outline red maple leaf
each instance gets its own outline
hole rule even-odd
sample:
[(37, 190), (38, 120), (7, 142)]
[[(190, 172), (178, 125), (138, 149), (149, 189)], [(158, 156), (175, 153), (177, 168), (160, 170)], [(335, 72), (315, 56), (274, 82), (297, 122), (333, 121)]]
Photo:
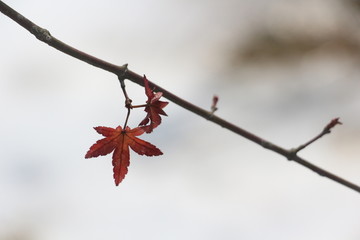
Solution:
[(144, 110), (144, 111), (148, 112), (145, 118), (140, 122), (139, 126), (144, 126), (150, 122), (147, 129), (146, 128), (146, 133), (151, 133), (153, 129), (160, 125), (161, 121), (161, 115), (167, 116), (167, 115), (162, 109), (169, 104), (167, 103), (169, 102), (164, 102), (159, 100), (162, 96), (163, 93), (161, 92), (154, 93), (150, 88), (149, 85), (148, 80), (144, 74), (144, 78), (145, 94), (147, 95), (148, 99), (146, 102), (146, 106)]
[(138, 154), (142, 155), (151, 156), (155, 156), (162, 155), (162, 152), (155, 146), (147, 142), (136, 137), (142, 134), (146, 131), (148, 127), (139, 127), (132, 129), (126, 127), (124, 131), (119, 125), (116, 129), (111, 128), (107, 127), (96, 127), (94, 128), (97, 132), (105, 137), (105, 138), (99, 140), (94, 144), (90, 148), (86, 154), (84, 158), (89, 158), (107, 155), (113, 151), (112, 161), (115, 183), (117, 187), (124, 178), (128, 171), (128, 167), (130, 163), (129, 147)]

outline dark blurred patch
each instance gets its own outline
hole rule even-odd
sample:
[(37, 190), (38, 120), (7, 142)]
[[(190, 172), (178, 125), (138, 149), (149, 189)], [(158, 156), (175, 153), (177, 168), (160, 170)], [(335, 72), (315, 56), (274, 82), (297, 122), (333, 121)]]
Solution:
[(346, 1), (349, 5), (351, 7), (355, 8), (360, 11), (360, 0), (346, 0), (345, 3)]
[(7, 232), (8, 233), (0, 233), (0, 239), (3, 240), (34, 240), (35, 238), (32, 229), (22, 229), (20, 226), (20, 229), (15, 230)]
[(253, 35), (245, 44), (238, 47), (233, 53), (231, 61), (235, 66), (241, 63), (255, 63), (263, 61), (280, 61), (300, 58), (311, 52), (317, 51), (325, 53), (330, 53), (335, 55), (344, 54), (354, 57), (360, 58), (360, 45), (358, 41), (350, 36), (342, 35), (323, 36), (322, 38), (313, 38), (304, 35), (299, 32), (299, 34), (284, 38), (275, 34), (275, 33), (264, 31)]
[[(239, 41), (233, 45), (230, 60), (230, 65), (236, 67), (240, 64), (244, 64), (248, 63), (252, 64), (261, 63), (281, 62), (292, 60), (301, 60), (305, 55), (312, 54), (324, 54), (329, 57), (346, 56), (353, 58), (360, 59), (360, 44), (359, 31), (360, 15), (358, 14), (360, 10), (360, 0), (347, 0), (335, 5), (335, 1), (325, 1), (318, 5), (313, 4), (309, 1), (303, 4), (294, 5), (288, 4), (285, 8), (273, 7), (275, 11), (270, 11), (264, 21), (255, 26), (250, 34), (245, 41)], [(354, 12), (354, 6), (358, 10)]]

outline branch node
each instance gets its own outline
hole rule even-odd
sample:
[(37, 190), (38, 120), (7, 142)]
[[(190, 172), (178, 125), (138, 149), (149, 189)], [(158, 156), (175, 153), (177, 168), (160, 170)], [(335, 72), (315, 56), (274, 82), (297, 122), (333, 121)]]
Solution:
[(260, 145), (261, 143), (261, 146), (267, 149), (271, 149), (270, 150), (273, 148), (273, 144), (268, 141), (267, 141), (263, 139), (262, 138)]
[(125, 88), (125, 85), (124, 80), (126, 79), (126, 75), (128, 71), (128, 65), (127, 63), (122, 66), (124, 69), (121, 73), (117, 74), (119, 80), (122, 88)]
[(41, 41), (46, 42), (46, 43), (50, 41), (53, 38), (48, 30), (35, 25), (31, 27), (31, 33), (36, 36), (35, 37)]
[(208, 112), (208, 115), (206, 117), (207, 120), (211, 120), (215, 115), (214, 116), (214, 112)]
[(300, 149), (298, 148), (292, 148), (287, 152), (290, 153), (286, 156), (287, 160), (291, 161), (294, 160), (295, 156), (297, 156), (297, 152), (298, 153)]

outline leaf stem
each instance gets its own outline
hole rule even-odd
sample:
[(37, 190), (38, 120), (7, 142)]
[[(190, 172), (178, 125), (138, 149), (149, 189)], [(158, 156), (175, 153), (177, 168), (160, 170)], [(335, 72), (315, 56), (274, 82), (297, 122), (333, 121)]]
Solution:
[(124, 132), (125, 131), (130, 114), (131, 108), (132, 110), (132, 106), (131, 104), (132, 100), (129, 98), (126, 90), (126, 86), (124, 81), (126, 76), (126, 74), (128, 71), (128, 64), (124, 64), (123, 67), (125, 67), (124, 73), (118, 74), (118, 78), (120, 83), (121, 88), (125, 98), (125, 106), (127, 109), (127, 114), (123, 128)]
[(124, 132), (127, 126), (128, 121), (130, 114), (131, 109), (129, 107), (127, 110), (127, 114), (123, 128)]
[(132, 105), (132, 108), (141, 108), (146, 107), (149, 105), (147, 104), (142, 104), (140, 105)]

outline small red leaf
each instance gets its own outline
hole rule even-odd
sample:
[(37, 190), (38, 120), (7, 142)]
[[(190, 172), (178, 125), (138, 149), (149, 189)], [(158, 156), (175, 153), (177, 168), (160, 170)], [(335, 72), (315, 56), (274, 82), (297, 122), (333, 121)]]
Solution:
[(142, 155), (151, 156), (155, 156), (162, 155), (162, 152), (155, 146), (147, 142), (136, 137), (142, 134), (149, 129), (146, 127), (138, 127), (131, 130), (128, 126), (124, 131), (119, 125), (116, 129), (105, 127), (96, 127), (95, 130), (106, 138), (99, 140), (93, 145), (90, 148), (85, 156), (85, 158), (97, 157), (101, 155), (106, 155), (114, 151), (113, 153), (112, 160), (114, 176), (116, 187), (124, 178), (128, 171), (128, 167), (130, 163), (129, 147), (138, 154)]
[(167, 116), (167, 115), (163, 110), (163, 108), (167, 106), (169, 102), (164, 102), (159, 100), (162, 96), (163, 93), (161, 92), (154, 93), (150, 88), (149, 85), (148, 80), (144, 74), (144, 78), (145, 94), (147, 95), (148, 99), (146, 103), (147, 104), (144, 110), (144, 111), (148, 112), (145, 118), (140, 122), (139, 126), (144, 126), (148, 124), (149, 122), (148, 128), (146, 128), (146, 133), (151, 133), (154, 128), (161, 124), (161, 115)]

